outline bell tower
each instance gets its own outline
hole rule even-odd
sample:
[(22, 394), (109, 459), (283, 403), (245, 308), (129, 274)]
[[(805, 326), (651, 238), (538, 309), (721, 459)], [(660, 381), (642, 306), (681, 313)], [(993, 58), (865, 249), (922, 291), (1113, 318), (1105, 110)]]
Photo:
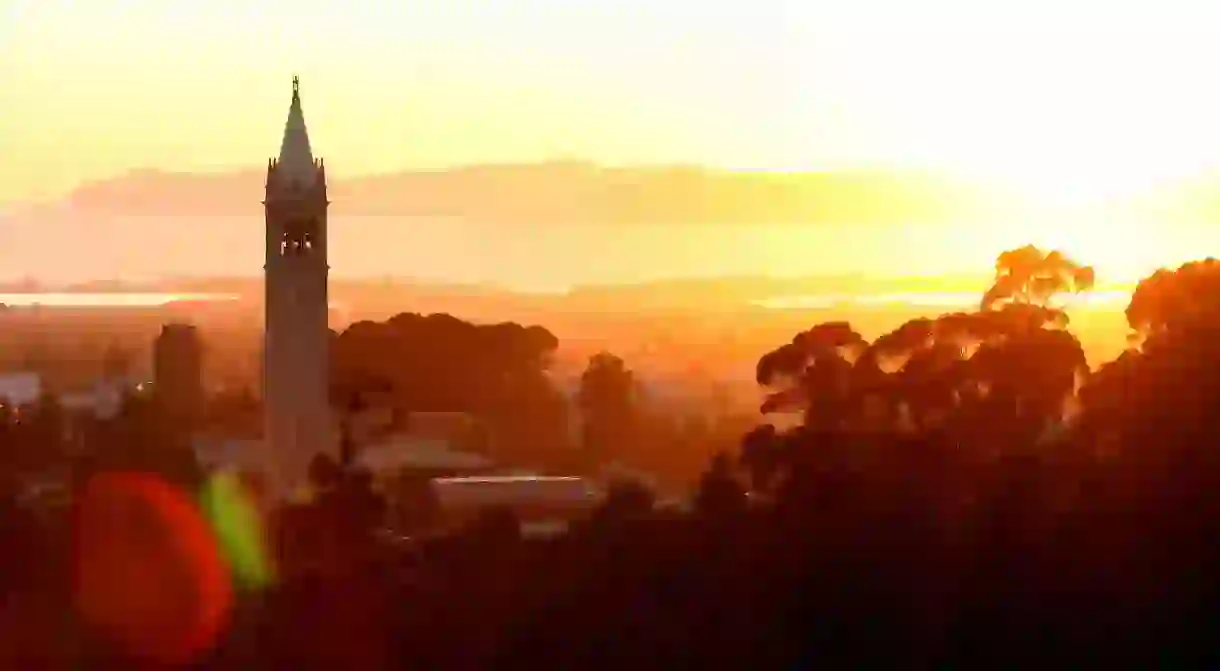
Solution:
[(298, 79), (294, 76), (291, 103), (278, 159), (269, 160), (264, 204), (266, 229), (264, 350), (263, 354), (264, 444), (267, 451), (270, 483), (280, 495), (288, 495), (306, 483), (309, 461), (320, 452), (337, 453), (331, 419), (328, 388), (329, 349), (328, 302), (327, 215), (328, 205), (324, 164), (314, 158), (303, 115)]

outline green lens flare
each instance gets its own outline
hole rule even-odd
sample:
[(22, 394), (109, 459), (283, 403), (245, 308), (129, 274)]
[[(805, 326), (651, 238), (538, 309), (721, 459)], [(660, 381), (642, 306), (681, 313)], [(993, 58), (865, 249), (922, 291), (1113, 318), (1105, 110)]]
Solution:
[(259, 510), (240, 478), (233, 473), (223, 472), (212, 476), (203, 489), (202, 506), (211, 523), (236, 582), (246, 589), (255, 590), (269, 586), (274, 579), (274, 571), (267, 549), (266, 538)]

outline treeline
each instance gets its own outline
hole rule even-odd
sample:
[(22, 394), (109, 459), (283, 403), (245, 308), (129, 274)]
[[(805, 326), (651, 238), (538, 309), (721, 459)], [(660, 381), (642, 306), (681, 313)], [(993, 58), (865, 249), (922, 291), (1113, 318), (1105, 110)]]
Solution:
[[(711, 459), (688, 509), (664, 506), (643, 486), (615, 486), (602, 508), (563, 537), (526, 538), (510, 512), (491, 512), (460, 535), (411, 544), (385, 544), (376, 534), (378, 508), (354, 477), (327, 471), (328, 492), (296, 523), (315, 532), (309, 557), (273, 584), (238, 599), (221, 633), (193, 663), (200, 668), (504, 669), (529, 668), (857, 668), (864, 665), (939, 668), (1062, 664), (1206, 667), (1216, 664), (1220, 545), (1220, 420), (1220, 262), (1207, 260), (1156, 273), (1139, 284), (1127, 310), (1132, 346), (1119, 358), (1090, 373), (1057, 296), (1092, 286), (1092, 271), (1059, 254), (1025, 247), (999, 257), (995, 282), (975, 310), (913, 321), (870, 341), (842, 322), (816, 325), (759, 358), (758, 380), (768, 395), (762, 410), (792, 417), (788, 428), (766, 425), (748, 433), (737, 448)], [(629, 370), (611, 356), (593, 361), (581, 405), (598, 408), (583, 442), (606, 449), (633, 439)], [(540, 331), (504, 326), (503, 350), (443, 318), (407, 317), (396, 326), (363, 327), (364, 337), (436, 323), (451, 329), (449, 342), (478, 342), (491, 349), (477, 367), (492, 366), (506, 351), (545, 352), (550, 342)], [(75, 661), (132, 666), (140, 651), (96, 632), (78, 644)], [(502, 385), (468, 394), (489, 409), (531, 385), (521, 367), (506, 367)], [(27, 642), (18, 657), (29, 665), (69, 655)], [(409, 392), (439, 408), (464, 397), (456, 389)], [(433, 374), (462, 375), (437, 343)], [(53, 590), (49, 576), (13, 590)]]
[(677, 412), (646, 396), (636, 375), (621, 358), (605, 352), (592, 356), (573, 399), (549, 370), (560, 341), (546, 328), (509, 323), (476, 325), (446, 314), (421, 315), (404, 312), (382, 322), (358, 321), (333, 337), (331, 384), (345, 398), (364, 389), (382, 390), (378, 403), (388, 400), (401, 418), (413, 412), (465, 412), (477, 417), (486, 427), (485, 444), (460, 446), (487, 452), (502, 464), (562, 474), (590, 471), (615, 461), (655, 473), (675, 488), (691, 483), (712, 453), (711, 444), (730, 449), (754, 419), (710, 406), (702, 412)]
[[(616, 489), (601, 512), (564, 538), (523, 540), (507, 518), (492, 518), (460, 538), (430, 543), (404, 558), (388, 561), (385, 576), (408, 576), (390, 596), (374, 597), (387, 583), (371, 576), (283, 586), (265, 615), (285, 632), (309, 632), (291, 645), (259, 647), (253, 657), (270, 666), (340, 658), (365, 661), (366, 667), (515, 668), (532, 665), (591, 668), (724, 666), (779, 669), (876, 664), (921, 668), (1062, 663), (1207, 666), (1215, 662), (1220, 516), (1216, 407), (1220, 407), (1220, 263), (1209, 260), (1158, 273), (1138, 285), (1127, 311), (1133, 346), (1122, 356), (1090, 374), (1055, 296), (1091, 286), (1091, 271), (1058, 254), (1027, 248), (1000, 257), (995, 284), (975, 311), (913, 321), (870, 342), (842, 323), (816, 325), (759, 359), (759, 382), (771, 392), (763, 410), (799, 414), (795, 428), (762, 427), (746, 435), (739, 453), (721, 455), (708, 467), (690, 512), (659, 508), (645, 490)], [(371, 607), (380, 615), (356, 637), (315, 616), (322, 604), (354, 622)]]

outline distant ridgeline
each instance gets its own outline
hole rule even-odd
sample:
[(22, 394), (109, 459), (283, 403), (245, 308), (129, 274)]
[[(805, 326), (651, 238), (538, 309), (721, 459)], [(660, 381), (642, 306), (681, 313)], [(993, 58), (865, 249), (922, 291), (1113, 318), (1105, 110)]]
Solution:
[[(340, 216), (456, 217), (537, 225), (567, 225), (574, 221), (611, 224), (670, 223), (859, 223), (919, 220), (969, 220), (1011, 207), (1001, 195), (918, 171), (738, 172), (690, 166), (645, 166), (608, 168), (580, 161), (525, 164), (475, 165), (439, 171), (410, 171), (333, 181), (329, 188)], [(76, 210), (134, 215), (249, 216), (251, 193), (257, 193), (265, 177), (260, 170), (202, 174), (138, 171), (113, 179), (82, 185), (68, 197)]]

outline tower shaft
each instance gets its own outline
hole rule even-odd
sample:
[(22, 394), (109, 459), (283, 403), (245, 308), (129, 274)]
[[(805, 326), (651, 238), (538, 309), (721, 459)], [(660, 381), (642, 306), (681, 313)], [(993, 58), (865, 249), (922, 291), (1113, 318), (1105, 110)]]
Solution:
[(305, 123), (297, 83), (294, 78), (293, 95), (279, 157), (269, 163), (264, 204), (266, 225), (264, 345), (263, 358), (264, 438), (271, 484), (283, 496), (306, 484), (309, 462), (319, 453), (338, 455), (330, 411), (328, 371), (329, 365), (327, 219), (326, 175), (321, 161), (314, 160)]

